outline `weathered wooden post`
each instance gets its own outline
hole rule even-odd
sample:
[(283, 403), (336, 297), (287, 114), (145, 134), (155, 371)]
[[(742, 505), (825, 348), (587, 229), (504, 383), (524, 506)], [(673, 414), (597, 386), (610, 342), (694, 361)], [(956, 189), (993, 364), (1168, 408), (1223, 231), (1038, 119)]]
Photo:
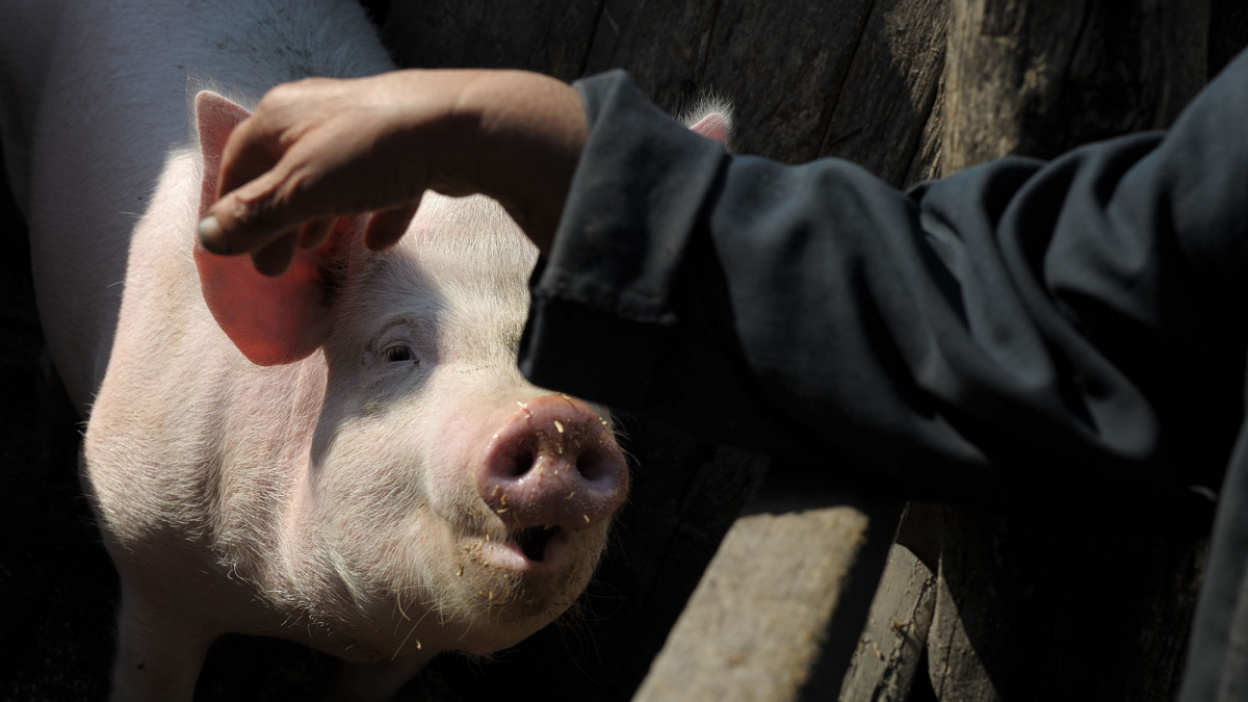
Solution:
[[(1133, 535), (1130, 527), (1109, 526), (1109, 535), (968, 510), (947, 509), (942, 512), (942, 545), (934, 617), (927, 641), (932, 686), (942, 700), (1061, 699), (1172, 700), (1177, 690), (1203, 556), (1201, 540)], [(1121, 3), (957, 0), (952, 3), (943, 158), (945, 173), (1010, 153), (1050, 157), (1085, 142), (1122, 133), (1166, 126), (1205, 82), (1209, 2), (1186, 0), (1139, 0)], [(1088, 623), (1116, 631), (1115, 643), (1088, 656)]]
[[(1040, 512), (1013, 518), (1005, 512), (952, 508), (914, 509), (902, 529), (911, 534), (939, 532), (939, 540), (911, 537), (925, 557), (897, 559), (885, 578), (910, 584), (901, 600), (879, 601), (872, 620), (905, 621), (908, 627), (885, 641), (888, 652), (910, 649), (874, 680), (863, 674), (842, 700), (906, 699), (914, 670), (914, 644), (926, 645), (931, 689), (942, 702), (1051, 699), (1170, 700), (1176, 692), (1203, 558), (1203, 541), (1180, 534), (1139, 534), (1135, 525), (1073, 517), (1055, 504), (1048, 520)], [(1079, 2), (952, 0), (947, 54), (941, 170), (947, 174), (1008, 153), (1049, 158), (1088, 141), (1167, 125), (1204, 82), (1209, 16), (1208, 2), (1141, 0), (1115, 3)], [(1112, 630), (1112, 645), (1093, 634)]]
[[(1057, 506), (1050, 522), (958, 509), (943, 510), (939, 577), (932, 628), (927, 637), (931, 682), (938, 696), (945, 701), (1051, 699), (1170, 700), (1177, 690), (1203, 552), (1200, 540), (1132, 534), (1133, 528), (1104, 521), (1088, 530), (1064, 526)], [(1081, 2), (954, 0), (951, 6), (942, 166), (946, 174), (1007, 153), (1051, 157), (1086, 142), (1128, 132), (1167, 126), (1205, 82), (1209, 3), (1202, 0), (1135, 0), (1115, 3)], [(1086, 637), (1091, 627), (1116, 631), (1113, 646), (1096, 646)]]

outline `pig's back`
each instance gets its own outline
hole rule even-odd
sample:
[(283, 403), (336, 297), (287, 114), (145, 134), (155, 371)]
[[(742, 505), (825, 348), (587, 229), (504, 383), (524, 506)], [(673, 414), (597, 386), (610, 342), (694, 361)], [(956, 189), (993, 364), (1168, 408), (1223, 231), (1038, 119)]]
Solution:
[[(159, 274), (170, 267), (180, 269), (191, 251), (200, 186), (193, 178), (164, 183), (160, 205), (153, 207), (155, 190), (163, 171), (178, 154), (196, 153), (189, 99), (199, 87), (212, 87), (249, 107), (272, 85), (310, 75), (354, 76), (380, 72), (392, 67), (361, 7), (351, 0), (214, 0), (115, 0), (91, 2), (73, 0), (61, 3), (20, 3), (34, 22), (51, 22), (42, 41), (7, 52), (0, 60), (45, 67), (13, 91), (24, 106), (5, 119), (5, 137), (15, 140), (10, 168), (29, 187), (25, 199), (38, 304), (50, 349), (73, 400), (84, 410), (103, 377), (113, 345), (121, 301), (133, 278), (156, 279), (184, 289), (162, 289), (156, 294), (169, 301), (193, 295), (199, 283), (192, 277)], [(127, 314), (155, 314), (172, 307), (135, 300), (127, 304)], [(153, 319), (137, 324), (151, 334)], [(0, 38), (23, 43), (23, 36)]]

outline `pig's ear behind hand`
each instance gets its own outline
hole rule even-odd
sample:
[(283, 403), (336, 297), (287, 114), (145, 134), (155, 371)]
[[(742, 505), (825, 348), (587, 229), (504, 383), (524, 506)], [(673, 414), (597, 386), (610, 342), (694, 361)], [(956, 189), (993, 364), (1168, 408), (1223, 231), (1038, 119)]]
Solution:
[[(322, 344), (329, 331), (330, 318), (323, 271), (333, 251), (344, 247), (335, 246), (341, 237), (331, 235), (328, 242), (319, 249), (297, 251), (290, 270), (281, 276), (268, 277), (257, 272), (248, 256), (219, 256), (203, 249), (193, 231), (187, 239), (194, 242), (194, 254), (205, 302), (221, 329), (247, 358), (258, 365), (275, 365), (293, 362), (308, 356)], [(210, 91), (202, 91), (195, 97), (195, 109), (203, 163), (199, 217), (204, 217), (215, 202), (221, 157), (230, 132), (249, 115), (246, 110), (228, 99)]]
[(691, 111), (682, 117), (682, 121), (694, 132), (702, 136), (721, 142), (727, 150), (731, 150), (731, 143), (733, 126), (732, 107), (727, 101), (712, 97), (706, 97)]

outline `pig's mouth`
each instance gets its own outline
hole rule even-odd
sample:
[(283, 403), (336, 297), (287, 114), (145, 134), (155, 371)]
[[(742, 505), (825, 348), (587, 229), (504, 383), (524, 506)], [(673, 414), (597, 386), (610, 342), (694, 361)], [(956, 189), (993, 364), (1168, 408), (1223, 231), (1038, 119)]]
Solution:
[(521, 529), (512, 533), (510, 538), (517, 545), (528, 560), (539, 563), (544, 561), (546, 554), (547, 546), (551, 540), (561, 530), (559, 526), (549, 525), (548, 526), (532, 527)]
[(569, 565), (571, 532), (557, 525), (540, 526), (510, 529), (504, 538), (486, 539), (480, 543), (480, 553), (484, 562), (529, 576), (547, 576), (561, 571)]

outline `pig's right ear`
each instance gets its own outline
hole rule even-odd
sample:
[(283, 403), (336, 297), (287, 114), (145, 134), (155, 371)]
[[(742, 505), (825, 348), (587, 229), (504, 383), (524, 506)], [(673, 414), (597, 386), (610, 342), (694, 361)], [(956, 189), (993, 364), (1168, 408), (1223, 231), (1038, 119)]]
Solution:
[[(298, 250), (290, 271), (278, 277), (267, 277), (257, 272), (248, 256), (219, 256), (206, 251), (196, 242), (194, 254), (205, 302), (219, 326), (241, 352), (254, 363), (265, 366), (289, 363), (305, 358), (321, 346), (329, 332), (330, 320), (324, 271), (334, 250), (344, 248), (335, 246), (343, 237), (331, 236), (325, 246), (318, 250)], [(222, 153), (231, 131), (249, 115), (246, 110), (228, 99), (210, 91), (202, 91), (195, 97), (195, 107), (203, 164), (199, 217), (203, 217), (215, 202)]]
[(730, 126), (729, 118), (725, 114), (714, 112), (704, 116), (694, 124), (690, 126), (691, 130), (705, 137), (719, 141), (726, 145)]
[(685, 116), (683, 120), (690, 130), (702, 136), (721, 142), (727, 150), (731, 150), (730, 140), (732, 135), (733, 120), (731, 105), (725, 101), (709, 97), (704, 99), (692, 113)]

